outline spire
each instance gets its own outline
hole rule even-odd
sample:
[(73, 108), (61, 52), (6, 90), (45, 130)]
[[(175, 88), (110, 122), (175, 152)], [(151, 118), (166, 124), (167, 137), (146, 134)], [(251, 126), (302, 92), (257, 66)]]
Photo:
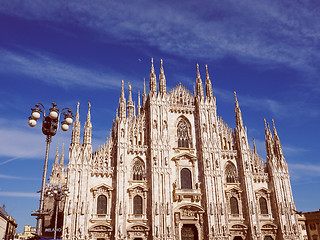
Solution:
[(200, 101), (204, 99), (203, 87), (202, 82), (200, 75), (199, 68), (199, 64), (197, 64), (197, 76), (196, 80), (197, 96), (199, 97)]
[(90, 115), (90, 113), (91, 105), (89, 101), (88, 103), (88, 107), (87, 120), (85, 124), (83, 140), (83, 144), (91, 144), (92, 132), (91, 113)]
[(119, 117), (121, 118), (125, 118), (126, 116), (126, 102), (124, 90), (124, 82), (122, 79), (122, 83), (121, 96), (119, 100)]
[(129, 96), (128, 100), (127, 105), (128, 118), (130, 118), (134, 116), (134, 105), (132, 99), (132, 88), (130, 84), (129, 85)]
[(253, 137), (253, 143), (254, 153), (257, 153), (256, 145), (255, 140)]
[(59, 165), (59, 157), (58, 148), (59, 144), (57, 144), (57, 146), (55, 158), (55, 164), (56, 166)]
[(209, 77), (208, 69), (207, 65), (205, 65), (206, 71), (206, 78), (205, 82), (206, 92), (206, 99), (210, 100), (209, 101), (213, 100), (213, 96), (212, 87), (211, 81)]
[(73, 124), (72, 135), (71, 142), (71, 146), (79, 145), (80, 141), (80, 129), (79, 112), (79, 107), (80, 103), (78, 101), (77, 106), (77, 110), (74, 123)]
[(193, 94), (195, 98), (196, 96), (195, 84), (193, 82)]
[(64, 163), (64, 144), (63, 142), (62, 148), (60, 160), (60, 165), (62, 165), (63, 167)]
[(265, 140), (267, 155), (267, 159), (271, 159), (273, 154), (273, 140), (272, 135), (269, 128), (269, 124), (266, 121), (266, 119), (264, 119), (265, 129)]
[(144, 86), (143, 88), (142, 101), (144, 107), (147, 99), (146, 90), (145, 77), (144, 79)]
[(278, 157), (279, 159), (284, 158), (283, 155), (282, 148), (279, 137), (277, 133), (277, 132), (274, 121), (272, 118), (273, 130), (274, 139), (275, 149), (275, 153)]
[(235, 100), (235, 110), (236, 122), (237, 126), (239, 126), (243, 127), (243, 123), (241, 111), (239, 105), (236, 94), (235, 90), (234, 92)]
[(138, 98), (137, 111), (137, 115), (140, 115), (141, 106), (140, 103), (141, 99), (140, 101), (140, 91), (138, 91)]
[(161, 95), (167, 94), (166, 93), (166, 80), (163, 67), (163, 60), (161, 59), (160, 75), (159, 76), (159, 91)]
[(273, 128), (273, 132), (274, 138), (275, 140), (279, 140), (279, 139), (275, 125), (274, 120), (273, 118), (272, 120)]
[(150, 93), (148, 93), (152, 95), (150, 96), (152, 96), (157, 94), (157, 88), (156, 77), (154, 69), (153, 60), (153, 58), (151, 58), (151, 66), (150, 81)]

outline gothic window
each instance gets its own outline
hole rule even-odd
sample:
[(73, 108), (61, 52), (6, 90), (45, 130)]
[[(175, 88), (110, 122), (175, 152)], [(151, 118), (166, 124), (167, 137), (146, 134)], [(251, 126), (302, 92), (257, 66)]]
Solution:
[(260, 213), (263, 214), (268, 214), (268, 210), (267, 203), (266, 199), (264, 197), (260, 197), (259, 201), (260, 209)]
[(231, 197), (230, 200), (231, 214), (236, 215), (240, 214), (239, 213), (238, 201), (237, 198), (233, 197)]
[(142, 208), (142, 197), (138, 195), (136, 195), (133, 200), (133, 213), (139, 215), (143, 213)]
[(107, 214), (107, 197), (103, 195), (101, 195), (98, 197), (97, 204), (97, 214)]
[(133, 174), (133, 180), (143, 180), (144, 178), (145, 173), (144, 162), (142, 160), (138, 159), (136, 159), (133, 166), (132, 170)]
[(191, 171), (189, 169), (185, 168), (184, 167), (181, 171), (181, 189), (192, 189), (192, 180)]
[(178, 147), (185, 148), (189, 148), (192, 146), (191, 141), (190, 130), (190, 126), (186, 119), (181, 119), (178, 123), (177, 128), (178, 146)]
[(235, 166), (231, 163), (227, 163), (226, 167), (225, 168), (225, 172), (226, 182), (229, 183), (233, 183), (237, 182), (237, 175)]

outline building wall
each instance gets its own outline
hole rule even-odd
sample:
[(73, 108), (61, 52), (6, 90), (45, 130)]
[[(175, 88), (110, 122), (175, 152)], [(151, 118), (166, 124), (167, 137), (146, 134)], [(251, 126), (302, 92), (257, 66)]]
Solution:
[(308, 238), (311, 240), (319, 240), (320, 238), (320, 209), (319, 211), (309, 212), (304, 213), (304, 215), (306, 219), (306, 229), (308, 234)]

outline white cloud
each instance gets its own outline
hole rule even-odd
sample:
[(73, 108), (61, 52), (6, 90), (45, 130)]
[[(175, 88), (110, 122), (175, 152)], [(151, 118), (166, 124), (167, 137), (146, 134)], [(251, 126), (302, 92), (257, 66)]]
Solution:
[(309, 178), (312, 177), (320, 177), (320, 165), (312, 164), (308, 163), (304, 164), (290, 163), (288, 163), (289, 171), (292, 178), (296, 180), (299, 179), (307, 177)]
[(35, 180), (39, 181), (41, 179), (35, 178), (24, 177), (18, 176), (14, 176), (2, 174), (0, 174), (0, 179), (4, 179), (19, 180)]
[(4, 192), (0, 191), (0, 196), (13, 197), (26, 197), (35, 198), (39, 198), (39, 194), (37, 193), (20, 192)]
[[(111, 1), (97, 1), (89, 3), (85, 1), (39, 1), (25, 2), (12, 0), (2, 4), (0, 11), (32, 19), (48, 20), (54, 22), (74, 24), (85, 26), (98, 32), (108, 34), (127, 44), (136, 44), (136, 41), (144, 42), (165, 52), (173, 53), (194, 59), (200, 57), (205, 58), (218, 59), (225, 56), (231, 55), (253, 63), (262, 64), (264, 68), (281, 63), (305, 71), (315, 69), (313, 64), (320, 61), (317, 55), (317, 45), (315, 40), (320, 37), (319, 14), (315, 14), (314, 6), (302, 3), (259, 1), (259, 3), (248, 0), (235, 3), (231, 1), (208, 1), (203, 3), (206, 7), (199, 7), (194, 1), (185, 1), (181, 3), (149, 1), (128, 1), (124, 3)], [(101, 40), (108, 41), (102, 33)]]
[(9, 72), (16, 74), (26, 75), (30, 77), (47, 83), (48, 84), (54, 84), (63, 87), (79, 86), (83, 87), (104, 88), (119, 88), (121, 79), (127, 79), (123, 75), (108, 71), (104, 72), (75, 65), (56, 58), (44, 53), (34, 52), (30, 51), (26, 53), (20, 53), (9, 51), (4, 49), (0, 49), (0, 61), (1, 67), (0, 71), (5, 72)]

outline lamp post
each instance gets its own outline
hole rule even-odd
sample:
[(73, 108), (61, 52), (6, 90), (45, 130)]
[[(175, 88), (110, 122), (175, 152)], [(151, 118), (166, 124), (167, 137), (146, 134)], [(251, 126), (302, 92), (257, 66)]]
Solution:
[(59, 207), (59, 203), (63, 198), (69, 194), (69, 192), (67, 186), (62, 186), (62, 188), (60, 184), (48, 184), (46, 188), (46, 192), (47, 196), (53, 197), (55, 201), (56, 206), (55, 209), (55, 219), (54, 236), (54, 240), (58, 239), (57, 238), (57, 227), (58, 217)]
[(46, 134), (46, 148), (45, 161), (43, 169), (42, 185), (40, 193), (41, 193), (40, 197), (40, 201), (38, 213), (32, 214), (33, 216), (37, 216), (37, 224), (36, 228), (37, 234), (40, 238), (42, 236), (42, 232), (44, 212), (44, 188), (45, 190), (47, 172), (49, 153), (50, 143), (53, 136), (55, 136), (59, 126), (59, 122), (61, 114), (64, 114), (64, 119), (61, 123), (61, 128), (63, 131), (67, 131), (72, 123), (73, 119), (72, 111), (68, 108), (64, 108), (61, 110), (56, 108), (57, 104), (53, 102), (52, 104), (52, 108), (49, 109), (49, 114), (47, 117), (45, 108), (43, 104), (39, 103), (34, 106), (37, 108), (31, 108), (32, 112), (28, 123), (30, 127), (35, 127), (38, 119), (40, 119), (41, 115), (43, 116), (42, 127), (42, 131), (45, 136)]

